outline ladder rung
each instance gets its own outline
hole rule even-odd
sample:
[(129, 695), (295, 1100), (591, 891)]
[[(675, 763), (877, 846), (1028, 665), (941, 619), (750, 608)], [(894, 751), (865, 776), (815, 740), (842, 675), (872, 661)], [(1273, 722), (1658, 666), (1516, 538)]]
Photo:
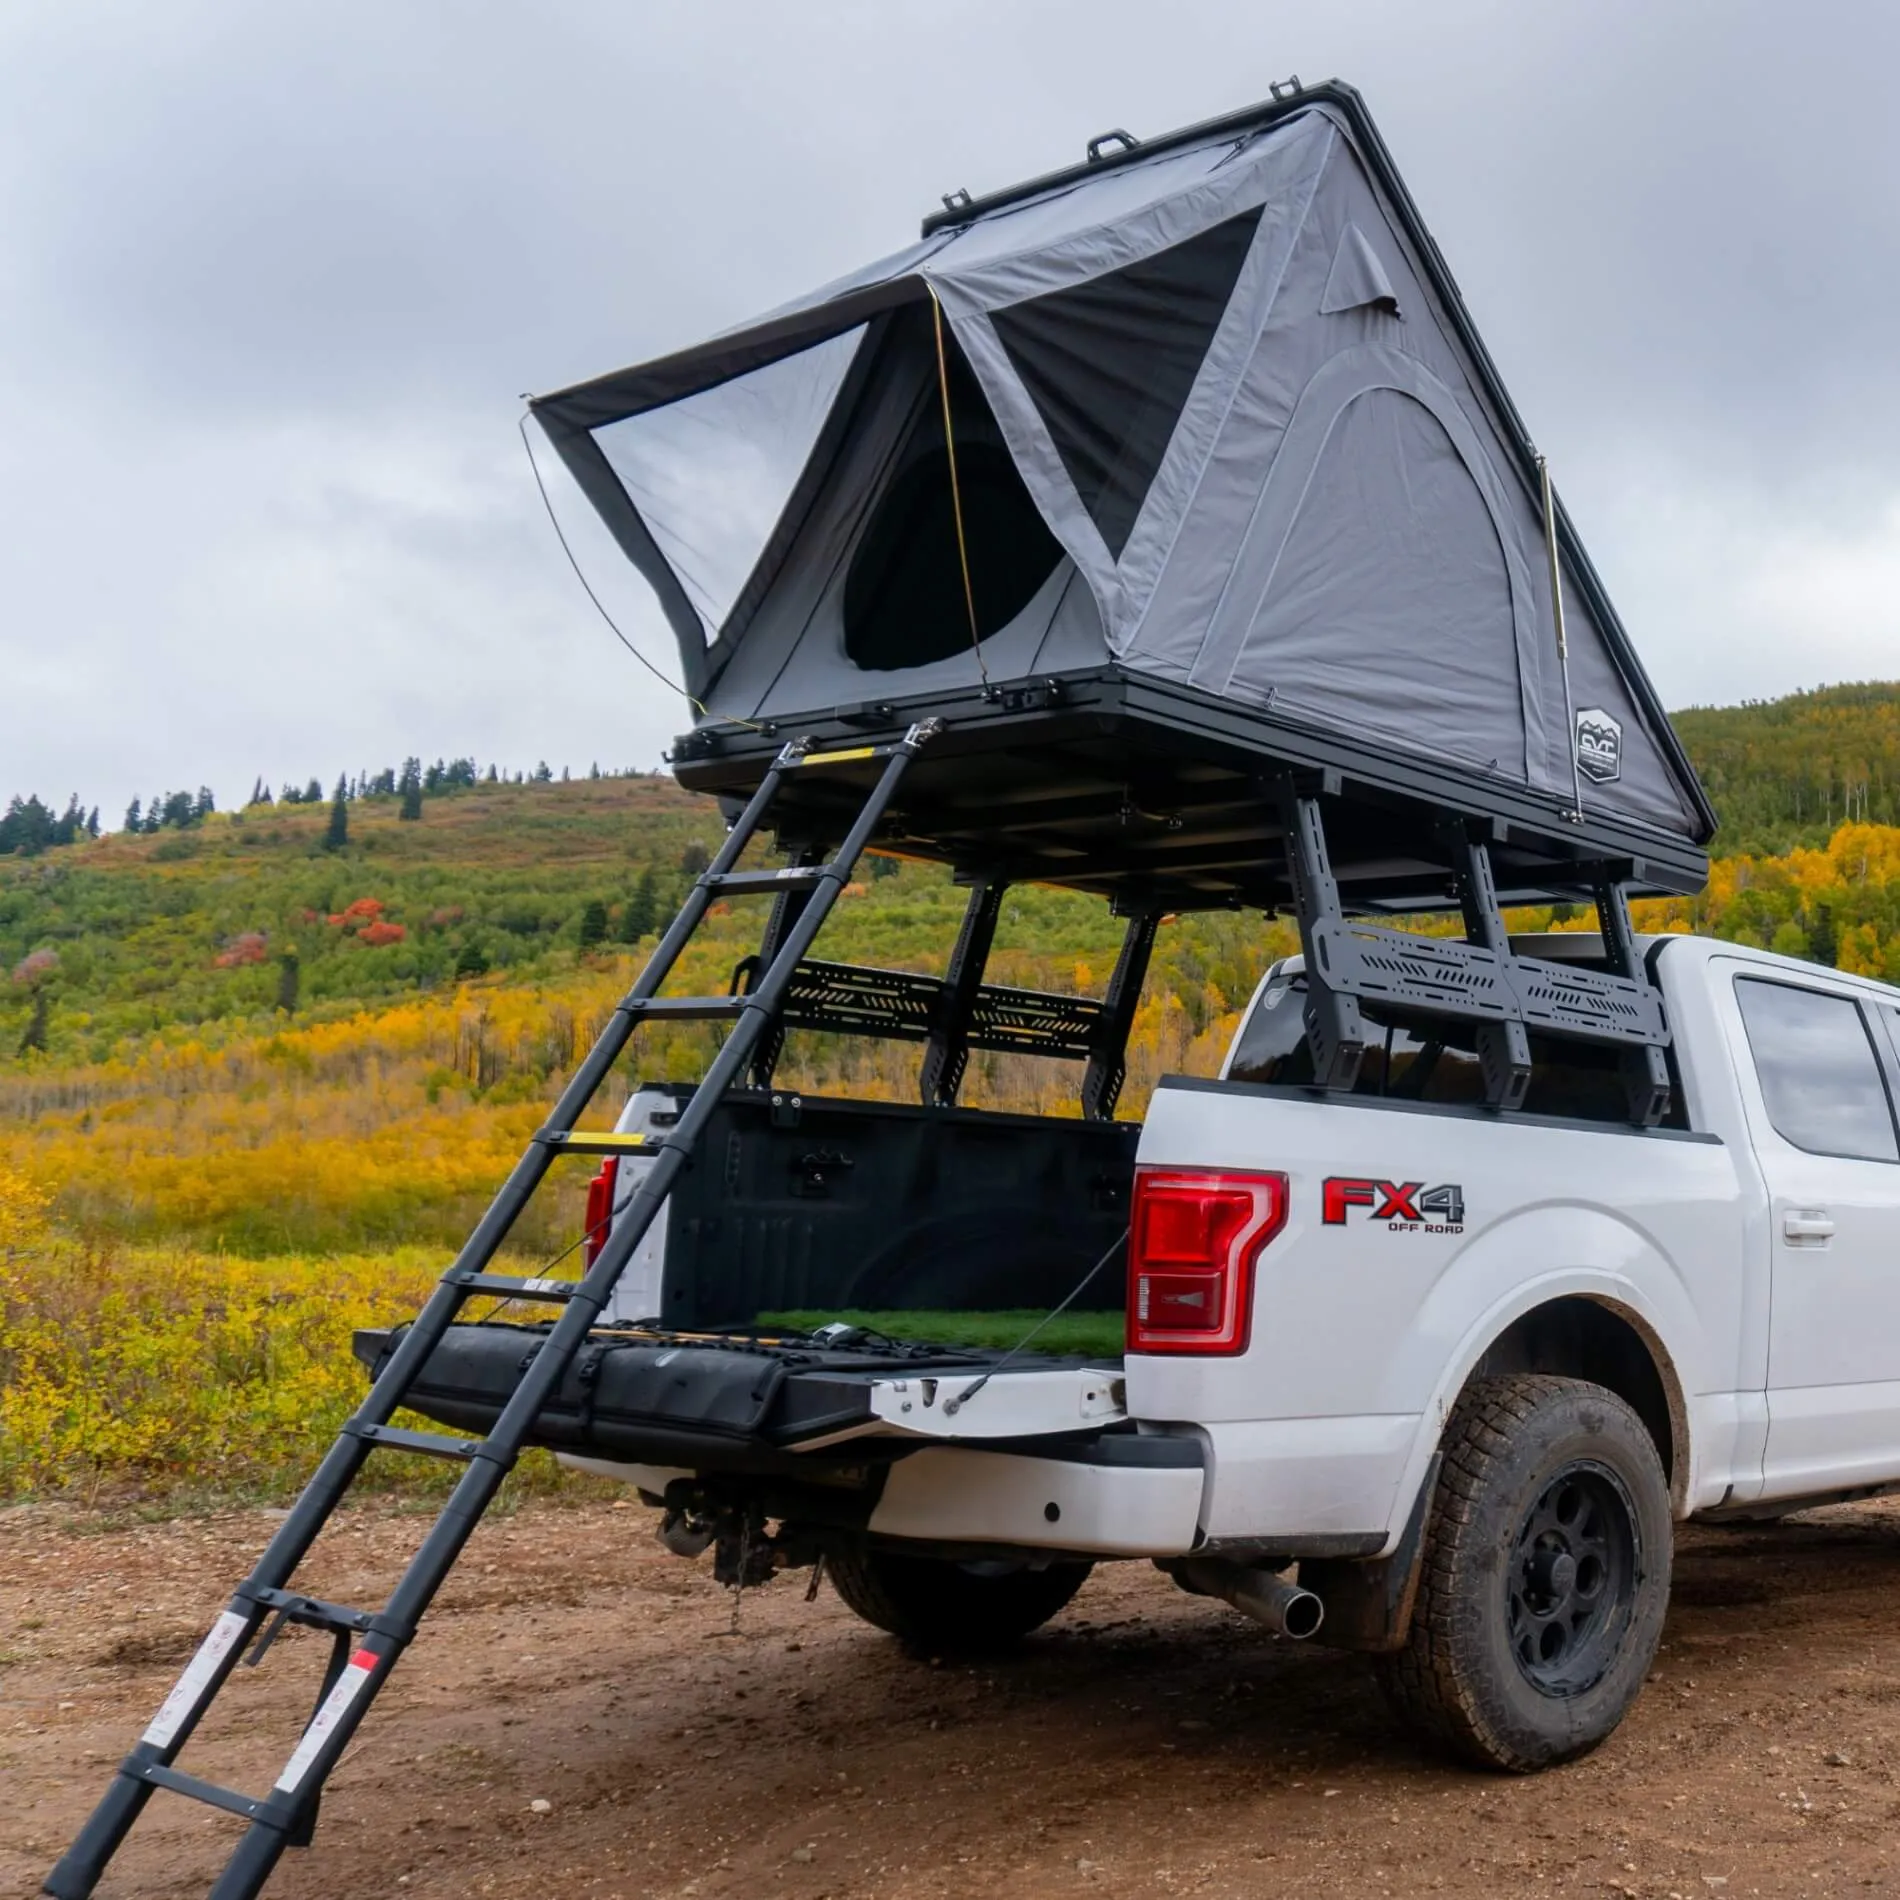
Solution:
[(835, 869), (829, 865), (705, 874), (698, 880), (704, 889), (725, 893), (772, 892), (812, 889)]
[(582, 1131), (551, 1129), (541, 1131), (534, 1140), (569, 1153), (609, 1155), (655, 1153), (665, 1146), (664, 1138), (640, 1133), (621, 1133), (613, 1131)]
[(377, 1445), (458, 1460), (470, 1460), (480, 1454), (484, 1441), (429, 1432), (423, 1432), (375, 1424), (359, 1424), (352, 1422), (342, 1427), (343, 1431)]
[(374, 1619), (373, 1613), (277, 1588), (257, 1588), (244, 1593), (260, 1605), (286, 1613), (291, 1621), (338, 1631), (368, 1632)]
[(256, 1819), (265, 1805), (263, 1801), (159, 1763), (147, 1763), (133, 1770), (138, 1777), (155, 1786), (167, 1789), (248, 1819)]
[(451, 1283), (468, 1296), (481, 1295), (512, 1299), (565, 1303), (579, 1290), (579, 1282), (541, 1277), (522, 1278), (487, 1274), (469, 1274), (451, 1278)]
[(714, 1020), (735, 1018), (752, 1004), (748, 996), (677, 996), (648, 998), (629, 1004), (631, 1011), (645, 1019), (682, 1020)]

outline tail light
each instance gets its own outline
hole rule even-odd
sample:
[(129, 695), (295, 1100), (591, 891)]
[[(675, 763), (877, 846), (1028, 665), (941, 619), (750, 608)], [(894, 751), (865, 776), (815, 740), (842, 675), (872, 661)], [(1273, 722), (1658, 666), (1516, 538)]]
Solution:
[(585, 1265), (591, 1267), (604, 1245), (612, 1218), (617, 1178), (618, 1157), (608, 1157), (588, 1184), (582, 1252)]
[(1130, 1234), (1126, 1344), (1129, 1351), (1168, 1354), (1235, 1354), (1246, 1350), (1250, 1329), (1255, 1265), (1260, 1254), (1286, 1223), (1287, 1179), (1284, 1174), (1243, 1172), (1187, 1173), (1142, 1167), (1136, 1171)]

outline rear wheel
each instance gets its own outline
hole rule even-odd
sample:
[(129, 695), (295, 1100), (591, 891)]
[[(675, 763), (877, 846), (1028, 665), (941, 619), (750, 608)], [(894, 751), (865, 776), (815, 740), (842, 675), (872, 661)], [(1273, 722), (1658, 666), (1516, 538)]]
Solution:
[(964, 1562), (904, 1555), (860, 1545), (828, 1555), (827, 1572), (839, 1596), (860, 1618), (917, 1649), (937, 1653), (969, 1653), (1006, 1648), (1049, 1620), (1070, 1602), (1092, 1570), (1087, 1562), (1054, 1562), (1042, 1567), (1003, 1561)]
[(1430, 1515), (1416, 1610), (1405, 1649), (1383, 1664), (1384, 1685), (1399, 1711), (1425, 1735), (1484, 1765), (1523, 1773), (1582, 1754), (1610, 1734), (1633, 1703), (1650, 1666), (1666, 1612), (1673, 1541), (1667, 1484), (1654, 1444), (1635, 1412), (1605, 1387), (1548, 1374), (1475, 1380), (1446, 1425), (1440, 1476)]

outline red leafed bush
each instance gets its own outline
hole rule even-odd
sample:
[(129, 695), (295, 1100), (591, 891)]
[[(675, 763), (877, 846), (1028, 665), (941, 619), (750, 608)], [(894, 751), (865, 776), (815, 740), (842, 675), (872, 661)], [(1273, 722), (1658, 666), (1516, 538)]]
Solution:
[(376, 924), (381, 918), (385, 907), (381, 900), (366, 897), (353, 901), (340, 912), (330, 914), (327, 919), (330, 925), (349, 931)]
[(41, 948), (31, 952), (18, 963), (11, 972), (11, 982), (19, 987), (31, 989), (55, 974), (59, 968), (58, 952), (50, 948)]
[(227, 947), (213, 958), (215, 968), (232, 968), (265, 963), (268, 957), (268, 941), (265, 933), (253, 931), (239, 934), (231, 940)]
[(378, 919), (367, 924), (356, 933), (357, 941), (366, 946), (381, 947), (403, 941), (407, 934), (403, 925)]

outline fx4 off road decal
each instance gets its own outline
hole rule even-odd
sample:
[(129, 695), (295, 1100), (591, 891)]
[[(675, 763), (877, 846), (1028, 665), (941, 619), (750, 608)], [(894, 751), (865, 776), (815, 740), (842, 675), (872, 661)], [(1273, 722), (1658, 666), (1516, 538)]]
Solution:
[(1323, 1224), (1348, 1225), (1355, 1211), (1362, 1210), (1371, 1222), (1384, 1225), (1388, 1231), (1454, 1234), (1463, 1232), (1465, 1210), (1462, 1186), (1452, 1184), (1429, 1186), (1421, 1182), (1393, 1182), (1357, 1177), (1328, 1177), (1323, 1184)]

